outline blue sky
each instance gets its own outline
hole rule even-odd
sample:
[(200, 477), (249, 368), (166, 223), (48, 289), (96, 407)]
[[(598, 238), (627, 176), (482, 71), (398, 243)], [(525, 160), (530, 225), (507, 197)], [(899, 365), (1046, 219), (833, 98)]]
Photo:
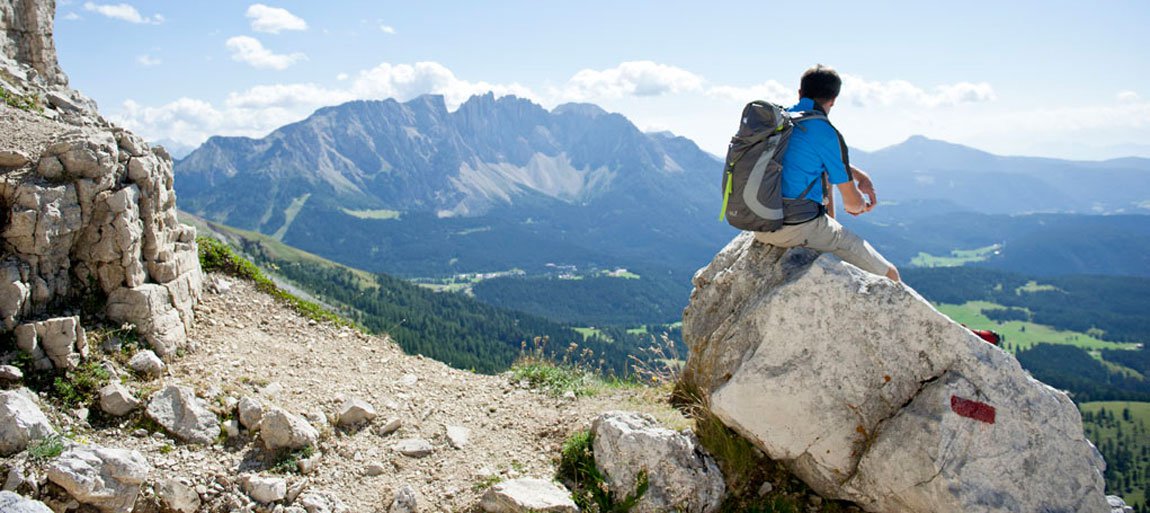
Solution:
[(212, 135), (262, 136), (278, 126), (302, 119), (317, 108), (350, 100), (394, 97), (403, 101), (424, 93), (444, 94), (452, 108), (473, 94), (489, 91), (527, 97), (549, 108), (570, 101), (592, 102), (625, 115), (645, 130), (668, 130), (691, 138), (708, 151), (721, 155), (744, 103), (757, 98), (793, 103), (799, 74), (814, 62), (835, 66), (845, 77), (844, 91), (831, 117), (854, 146), (871, 151), (919, 134), (1004, 154), (1090, 159), (1150, 154), (1150, 3), (1142, 0), (965, 2), (884, 1), (754, 2), (616, 1), (545, 2), (524, 0), (391, 2), (383, 1), (115, 1), (58, 0), (56, 39), (59, 58), (74, 87), (97, 100), (106, 116), (150, 138), (195, 145)]

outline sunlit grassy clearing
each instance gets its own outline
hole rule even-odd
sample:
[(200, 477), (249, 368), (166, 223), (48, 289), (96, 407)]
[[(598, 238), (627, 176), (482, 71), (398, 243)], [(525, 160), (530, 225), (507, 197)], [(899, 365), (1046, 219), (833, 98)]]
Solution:
[(1044, 325), (1021, 321), (998, 322), (990, 319), (981, 313), (983, 309), (1006, 308), (998, 304), (982, 301), (972, 301), (961, 305), (942, 304), (936, 305), (939, 310), (956, 321), (975, 329), (992, 329), (1005, 336), (1006, 342), (1012, 352), (1029, 348), (1038, 343), (1069, 344), (1091, 351), (1103, 349), (1136, 349), (1136, 344), (1104, 341), (1084, 333), (1060, 330)]

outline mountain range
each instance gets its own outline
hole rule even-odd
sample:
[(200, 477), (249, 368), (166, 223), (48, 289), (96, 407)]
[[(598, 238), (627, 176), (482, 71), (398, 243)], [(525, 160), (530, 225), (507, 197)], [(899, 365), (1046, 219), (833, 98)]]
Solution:
[[(702, 151), (693, 141), (666, 132), (644, 133), (624, 117), (589, 104), (567, 104), (548, 110), (526, 99), (477, 95), (450, 112), (442, 96), (426, 95), (410, 101), (358, 101), (320, 109), (303, 121), (281, 127), (264, 138), (214, 137), (174, 165), (181, 208), (209, 220), (266, 234), (289, 244), (361, 269), (413, 277), (523, 269), (530, 273), (566, 266), (582, 269), (629, 268), (685, 280), (736, 233), (718, 219), (721, 158)], [(873, 153), (853, 148), (851, 160), (874, 176), (882, 205), (869, 215), (845, 219), (901, 265), (921, 252), (939, 254), (1017, 239), (1036, 230), (1046, 232), (1026, 254), (1043, 254), (1050, 245), (1074, 235), (1067, 230), (1086, 229), (1103, 237), (1093, 243), (1121, 241), (1125, 233), (1142, 236), (1141, 217), (1105, 216), (1089, 221), (1063, 222), (1063, 214), (1150, 214), (1150, 159), (1130, 158), (1096, 162), (1001, 156), (919, 136)], [(1060, 257), (1075, 273), (1095, 269), (1090, 240), (1082, 240)], [(1142, 260), (1125, 260), (1114, 268), (1120, 273), (1141, 268)], [(1007, 257), (1023, 245), (1007, 245)], [(1038, 213), (1057, 216), (1017, 218)], [(1013, 265), (1031, 266), (1025, 258)]]
[(624, 117), (587, 104), (564, 104), (550, 111), (525, 99), (477, 95), (450, 113), (441, 96), (423, 96), (409, 102), (359, 101), (321, 109), (305, 120), (278, 129), (265, 138), (214, 137), (175, 165), (182, 208), (214, 221), (275, 236), (289, 244), (369, 270), (415, 275), (541, 267), (548, 263), (603, 267), (637, 263), (676, 267), (708, 258), (732, 233), (710, 216), (717, 214), (719, 160), (683, 137), (643, 133)]

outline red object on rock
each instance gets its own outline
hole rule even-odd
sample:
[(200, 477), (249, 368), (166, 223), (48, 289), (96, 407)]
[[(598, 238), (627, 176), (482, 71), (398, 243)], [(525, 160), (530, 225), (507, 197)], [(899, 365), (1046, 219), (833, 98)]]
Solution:
[(956, 413), (961, 416), (973, 419), (990, 424), (995, 424), (996, 409), (991, 405), (977, 401), (966, 399), (953, 395), (951, 397), (951, 409)]

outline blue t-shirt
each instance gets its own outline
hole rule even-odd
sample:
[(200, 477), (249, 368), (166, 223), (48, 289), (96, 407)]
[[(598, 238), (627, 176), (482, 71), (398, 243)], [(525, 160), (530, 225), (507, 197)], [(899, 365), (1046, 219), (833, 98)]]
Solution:
[[(795, 127), (792, 131), (786, 151), (782, 159), (782, 195), (787, 198), (796, 198), (814, 181), (824, 172), (828, 173), (829, 180), (833, 185), (850, 181), (851, 177), (845, 162), (842, 148), (838, 134), (828, 121), (820, 119), (812, 119), (803, 122)], [(809, 98), (802, 98), (798, 104), (787, 110), (794, 112), (810, 111), (815, 109), (815, 102)], [(804, 197), (820, 203), (824, 199), (821, 183), (816, 183)]]

